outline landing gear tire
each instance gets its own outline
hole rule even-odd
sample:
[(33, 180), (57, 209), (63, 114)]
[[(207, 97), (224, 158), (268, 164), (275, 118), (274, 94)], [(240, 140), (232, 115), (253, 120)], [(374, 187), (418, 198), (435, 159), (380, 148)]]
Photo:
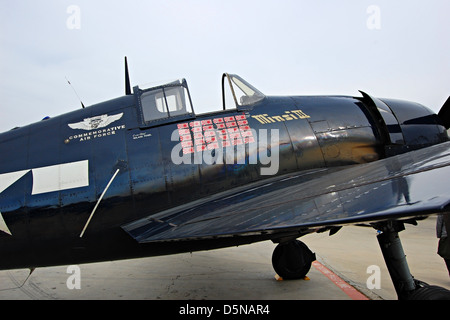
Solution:
[(303, 279), (309, 271), (312, 263), (316, 258), (314, 253), (302, 242), (298, 240), (294, 240), (286, 243), (282, 243), (278, 244), (273, 253), (272, 258), (272, 264), (275, 271), (278, 275), (284, 279)]
[(428, 286), (421, 287), (415, 290), (414, 291), (408, 298), (408, 300), (450, 300), (450, 291), (444, 288), (438, 286), (430, 285), (426, 285)]

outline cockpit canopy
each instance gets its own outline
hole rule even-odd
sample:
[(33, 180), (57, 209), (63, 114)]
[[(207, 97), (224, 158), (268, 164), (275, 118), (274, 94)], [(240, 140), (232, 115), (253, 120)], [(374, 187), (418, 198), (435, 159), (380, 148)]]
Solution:
[[(137, 85), (133, 88), (137, 103), (140, 113), (141, 121), (144, 126), (154, 126), (166, 123), (196, 118), (186, 80), (182, 79), (167, 84), (145, 89), (140, 89)], [(224, 73), (222, 77), (222, 90), (223, 110), (226, 110), (225, 97), (232, 95), (235, 106), (238, 111), (246, 110), (250, 109), (253, 105), (265, 98), (264, 94), (237, 75)], [(229, 86), (229, 91), (225, 91), (225, 81)]]
[(146, 124), (158, 124), (162, 122), (166, 123), (169, 120), (177, 121), (183, 119), (195, 117), (187, 84), (186, 79), (182, 79), (167, 84), (142, 90), (138, 86), (134, 87), (134, 93), (137, 97), (139, 108), (141, 112), (142, 121)]

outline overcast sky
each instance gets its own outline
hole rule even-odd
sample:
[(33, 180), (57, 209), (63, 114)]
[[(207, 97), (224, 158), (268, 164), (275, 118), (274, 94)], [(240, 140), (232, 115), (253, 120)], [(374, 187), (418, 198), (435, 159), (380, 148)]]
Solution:
[(341, 0), (302, 1), (298, 0), (238, 0), (161, 0), (95, 1), (67, 0), (14, 1), (0, 0), (0, 132), (40, 120), (46, 116), (55, 116), (81, 107), (72, 88), (66, 83), (68, 78), (86, 106), (124, 95), (124, 75), (123, 56), (128, 56), (132, 86), (149, 83), (157, 84), (179, 78), (187, 78), (196, 113), (221, 109), (220, 79), (223, 72), (237, 73), (266, 94), (280, 95), (341, 94), (359, 96), (358, 89), (375, 96), (404, 99), (419, 102), (437, 112), (450, 94), (450, 0), (411, 1)]

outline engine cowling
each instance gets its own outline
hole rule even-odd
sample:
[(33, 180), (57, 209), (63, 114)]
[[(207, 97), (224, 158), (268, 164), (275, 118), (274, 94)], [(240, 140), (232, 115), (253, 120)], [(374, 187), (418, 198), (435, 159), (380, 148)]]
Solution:
[(418, 103), (401, 100), (391, 99), (380, 99), (372, 97), (363, 92), (364, 102), (371, 110), (374, 117), (376, 118), (380, 133), (384, 140), (385, 150), (387, 156), (401, 153), (421, 148), (448, 141), (449, 139), (444, 122), (441, 117), (434, 113), (429, 109)]

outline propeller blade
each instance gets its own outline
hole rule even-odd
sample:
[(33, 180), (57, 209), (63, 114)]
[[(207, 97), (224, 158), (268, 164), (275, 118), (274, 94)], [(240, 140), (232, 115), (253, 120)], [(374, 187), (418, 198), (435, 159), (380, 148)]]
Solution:
[(449, 129), (450, 127), (450, 97), (449, 97), (440, 110), (438, 114), (438, 115), (446, 129)]

